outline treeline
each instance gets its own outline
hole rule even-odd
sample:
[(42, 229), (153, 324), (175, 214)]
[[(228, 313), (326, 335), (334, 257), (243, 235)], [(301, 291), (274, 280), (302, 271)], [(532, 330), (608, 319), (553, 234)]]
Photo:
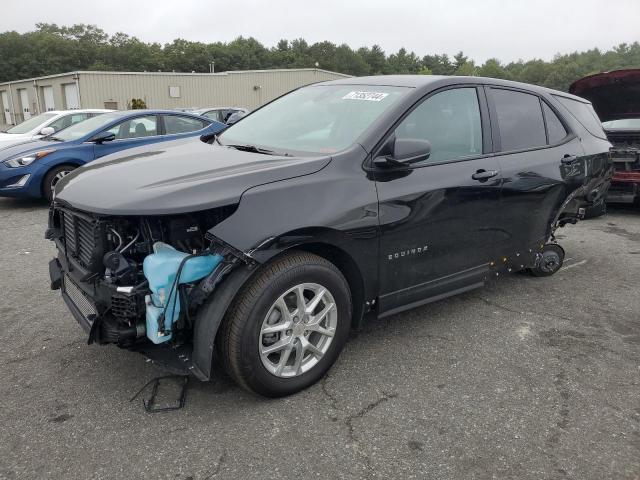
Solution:
[(421, 57), (403, 48), (388, 55), (378, 45), (353, 49), (345, 44), (337, 45), (328, 41), (309, 44), (303, 39), (280, 41), (275, 47), (267, 48), (254, 38), (239, 37), (228, 43), (218, 42), (209, 44), (178, 39), (164, 45), (157, 43), (147, 43), (123, 33), (109, 35), (96, 26), (80, 24), (69, 27), (39, 23), (34, 31), (21, 34), (12, 30), (0, 34), (0, 82), (79, 70), (208, 72), (212, 61), (217, 72), (232, 70), (315, 67), (357, 76), (376, 74), (416, 74), (471, 75), (510, 79), (565, 90), (574, 80), (593, 73), (624, 68), (640, 68), (640, 43), (621, 44), (605, 52), (598, 49), (557, 55), (551, 62), (538, 59), (503, 64), (497, 59), (490, 59), (480, 65), (460, 52), (451, 58), (445, 54), (428, 54)]

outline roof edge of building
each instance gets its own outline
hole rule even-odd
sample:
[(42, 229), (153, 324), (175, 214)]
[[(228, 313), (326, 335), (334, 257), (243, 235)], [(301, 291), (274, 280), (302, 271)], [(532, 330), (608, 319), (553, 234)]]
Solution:
[(63, 77), (68, 76), (76, 76), (85, 74), (110, 75), (124, 75), (175, 76), (224, 76), (238, 74), (263, 73), (282, 72), (291, 72), (312, 71), (326, 73), (346, 78), (352, 77), (349, 75), (318, 68), (296, 68), (292, 69), (272, 69), (250, 70), (237, 70), (213, 73), (191, 72), (155, 72), (115, 71), (74, 71), (57, 74), (14, 80), (0, 83), (0, 86), (5, 85)]

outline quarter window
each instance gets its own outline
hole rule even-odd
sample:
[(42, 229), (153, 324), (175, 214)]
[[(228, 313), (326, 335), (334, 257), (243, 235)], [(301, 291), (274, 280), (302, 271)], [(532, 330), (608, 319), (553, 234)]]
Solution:
[(187, 133), (200, 130), (206, 126), (206, 123), (200, 120), (189, 117), (185, 117), (176, 115), (168, 115), (164, 117), (166, 134), (176, 134)]
[(149, 116), (138, 117), (128, 120), (117, 125), (108, 130), (110, 132), (115, 134), (117, 140), (126, 139), (137, 138), (157, 135), (157, 117), (154, 115), (147, 115)]
[(548, 144), (553, 145), (560, 143), (567, 135), (567, 131), (562, 123), (557, 116), (549, 106), (544, 102), (542, 102), (544, 114), (546, 122), (548, 137)]
[(515, 91), (493, 88), (491, 92), (497, 115), (502, 151), (523, 150), (547, 145), (545, 127), (539, 98), (534, 95)]
[(482, 132), (480, 111), (476, 88), (459, 88), (443, 91), (428, 98), (404, 119), (395, 131), (395, 138), (420, 139), (428, 140), (432, 146), (431, 155), (427, 161), (431, 163), (441, 162), (482, 154)]
[(605, 139), (607, 138), (602, 126), (601, 122), (590, 103), (585, 103), (565, 97), (559, 96), (554, 97), (594, 136)]

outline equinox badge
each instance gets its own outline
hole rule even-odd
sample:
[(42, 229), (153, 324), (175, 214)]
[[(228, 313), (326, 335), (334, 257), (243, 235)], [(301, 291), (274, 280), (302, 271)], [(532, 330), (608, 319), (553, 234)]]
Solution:
[(413, 248), (393, 253), (388, 255), (388, 259), (389, 261), (407, 256), (410, 256), (419, 254), (426, 253), (428, 249), (428, 245), (421, 247)]

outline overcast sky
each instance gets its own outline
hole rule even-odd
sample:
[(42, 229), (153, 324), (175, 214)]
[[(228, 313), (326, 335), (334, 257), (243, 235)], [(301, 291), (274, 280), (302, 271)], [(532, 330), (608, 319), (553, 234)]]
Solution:
[(438, 53), (454, 54), (460, 50), (479, 63), (493, 56), (503, 61), (537, 58), (549, 60), (556, 54), (598, 47), (605, 50), (620, 43), (640, 40), (640, 0), (315, 0), (181, 0), (177, 1), (157, 0), (1, 0), (0, 31), (13, 30), (21, 32), (32, 30), (37, 22), (45, 22), (66, 25), (77, 23), (96, 24), (110, 34), (120, 31), (135, 36), (144, 41), (166, 43), (178, 37), (202, 42), (229, 41), (240, 35), (254, 37), (267, 46), (274, 46), (279, 39), (305, 38), (309, 43), (325, 40), (348, 44), (354, 48), (379, 44), (389, 54), (404, 46), (420, 55)]

